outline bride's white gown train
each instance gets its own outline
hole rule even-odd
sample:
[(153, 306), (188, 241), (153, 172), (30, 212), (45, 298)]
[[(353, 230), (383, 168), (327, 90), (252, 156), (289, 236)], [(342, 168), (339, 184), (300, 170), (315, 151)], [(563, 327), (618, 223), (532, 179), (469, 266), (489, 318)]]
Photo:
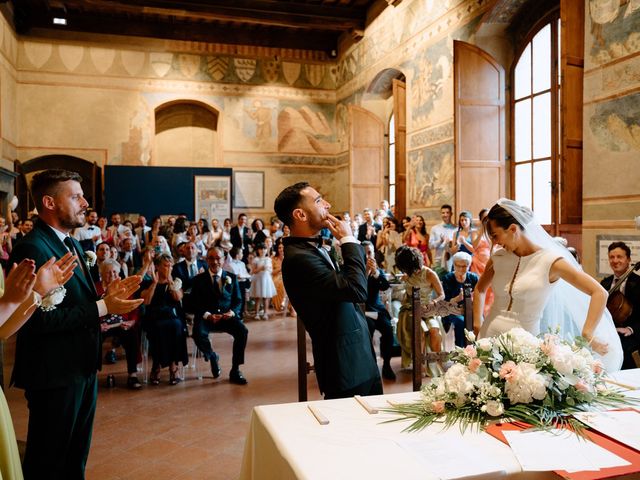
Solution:
[[(480, 329), (479, 338), (499, 335), (515, 327), (520, 327), (535, 335), (546, 332), (559, 326), (561, 336), (569, 341), (581, 334), (582, 327), (561, 312), (552, 312), (546, 307), (550, 297), (554, 294), (562, 295), (562, 288), (574, 288), (562, 280), (550, 283), (549, 272), (552, 265), (560, 256), (555, 252), (541, 249), (528, 256), (519, 257), (501, 248), (492, 255), (494, 274), (491, 285), (496, 297), (487, 318)], [(595, 335), (599, 340), (607, 343), (610, 351), (604, 356), (596, 355), (603, 363), (606, 371), (618, 371), (622, 364), (623, 354), (619, 338), (610, 316), (606, 313), (598, 324)]]

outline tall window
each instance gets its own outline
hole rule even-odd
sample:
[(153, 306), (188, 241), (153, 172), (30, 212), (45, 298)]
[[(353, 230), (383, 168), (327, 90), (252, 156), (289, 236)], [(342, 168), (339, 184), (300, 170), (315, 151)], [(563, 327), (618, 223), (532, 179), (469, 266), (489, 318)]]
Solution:
[(388, 168), (389, 175), (388, 178), (389, 185), (388, 196), (389, 205), (395, 205), (396, 201), (396, 173), (395, 166), (396, 168), (395, 141), (395, 124), (394, 115), (392, 112), (389, 122), (389, 131)]
[(517, 201), (532, 208), (543, 225), (557, 222), (557, 216), (554, 198), (558, 176), (559, 158), (560, 121), (559, 117), (560, 79), (559, 71), (560, 33), (560, 22), (556, 14), (551, 20), (536, 31), (523, 49), (515, 64), (512, 83), (513, 87), (512, 104), (513, 119), (512, 126), (512, 154), (511, 171), (512, 191)]

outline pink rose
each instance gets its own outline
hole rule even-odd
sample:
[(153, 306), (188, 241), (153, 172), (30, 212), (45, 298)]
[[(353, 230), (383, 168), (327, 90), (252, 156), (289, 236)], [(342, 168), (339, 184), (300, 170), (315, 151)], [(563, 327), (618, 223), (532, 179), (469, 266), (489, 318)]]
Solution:
[(504, 379), (509, 382), (515, 379), (517, 372), (517, 368), (516, 364), (512, 361), (506, 361), (501, 367), (499, 373), (500, 378)]
[(432, 404), (432, 409), (434, 412), (439, 414), (444, 412), (445, 410), (445, 402), (443, 401), (433, 401)]
[(589, 392), (589, 388), (587, 384), (584, 383), (584, 381), (580, 380), (575, 384), (576, 391), (577, 390), (584, 393)]
[(482, 361), (478, 358), (473, 358), (469, 363), (468, 368), (470, 372), (475, 373), (482, 364)]
[(464, 349), (465, 354), (471, 358), (473, 358), (477, 356), (477, 352), (476, 348), (472, 345), (467, 345)]
[(602, 362), (599, 360), (594, 360), (592, 367), (594, 374), (598, 375), (602, 373), (604, 369)]

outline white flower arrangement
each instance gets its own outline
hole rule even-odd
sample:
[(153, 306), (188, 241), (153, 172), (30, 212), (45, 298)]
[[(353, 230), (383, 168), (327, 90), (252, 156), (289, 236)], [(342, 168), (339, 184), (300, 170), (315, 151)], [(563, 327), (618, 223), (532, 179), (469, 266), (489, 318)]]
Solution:
[(46, 312), (55, 310), (57, 305), (63, 301), (66, 294), (66, 290), (64, 286), (60, 286), (50, 291), (47, 295), (43, 297), (41, 303), (39, 307), (41, 310)]
[(225, 283), (226, 285), (230, 285), (232, 284), (232, 280), (230, 276), (226, 276), (225, 279)]
[(472, 333), (467, 332), (467, 337), (472, 343), (464, 348), (457, 347), (450, 357), (454, 363), (442, 377), (435, 378), (422, 388), (422, 399), (416, 403), (394, 406), (390, 411), (401, 414), (394, 421), (410, 418), (415, 420), (406, 430), (415, 431), (437, 422), (447, 427), (459, 422), (462, 429), (472, 426), (483, 428), (491, 421), (503, 418), (520, 421), (539, 428), (570, 426), (579, 434), (585, 427), (570, 415), (594, 407), (618, 407), (639, 402), (607, 388), (603, 379), (604, 370), (601, 362), (593, 357), (586, 341), (580, 336), (570, 344), (554, 334), (547, 334), (536, 337), (522, 328), (516, 328), (496, 337), (476, 340)]
[(88, 268), (89, 268), (93, 267), (96, 263), (97, 259), (95, 252), (89, 250), (84, 252), (85, 260), (85, 262)]

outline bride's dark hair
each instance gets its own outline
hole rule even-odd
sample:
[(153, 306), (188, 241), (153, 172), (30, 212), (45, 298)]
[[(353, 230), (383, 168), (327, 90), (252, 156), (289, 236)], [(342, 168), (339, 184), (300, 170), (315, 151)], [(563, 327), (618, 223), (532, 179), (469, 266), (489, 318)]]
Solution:
[[(515, 224), (522, 230), (524, 230), (524, 226), (506, 209), (499, 204), (495, 204), (489, 211), (483, 220), (483, 223), (488, 234), (491, 235), (491, 225), (488, 221), (493, 220), (496, 225), (506, 230), (511, 224)], [(533, 214), (530, 209), (525, 207), (521, 207), (526, 219), (533, 219)]]

